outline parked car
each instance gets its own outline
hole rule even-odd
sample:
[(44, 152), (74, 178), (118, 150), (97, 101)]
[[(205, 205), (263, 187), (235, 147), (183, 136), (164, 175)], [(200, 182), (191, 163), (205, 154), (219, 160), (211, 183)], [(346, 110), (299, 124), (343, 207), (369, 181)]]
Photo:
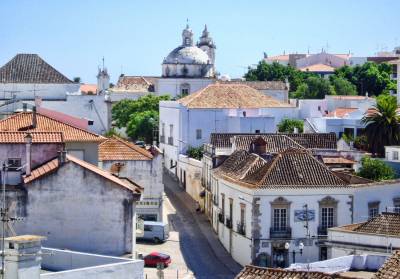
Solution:
[(145, 143), (146, 142), (142, 141), (139, 140), (135, 142), (135, 145), (139, 145), (137, 146), (144, 148), (145, 147)]
[(162, 253), (157, 252), (153, 252), (144, 257), (144, 262), (146, 266), (150, 266), (157, 267), (158, 264), (163, 264), (165, 268), (166, 266), (167, 268), (170, 263), (171, 263), (171, 259), (170, 256)]
[(169, 236), (168, 224), (161, 222), (148, 221), (144, 221), (143, 223), (144, 227), (144, 231), (143, 236), (139, 237), (139, 239), (151, 240), (157, 243), (163, 242), (167, 240)]

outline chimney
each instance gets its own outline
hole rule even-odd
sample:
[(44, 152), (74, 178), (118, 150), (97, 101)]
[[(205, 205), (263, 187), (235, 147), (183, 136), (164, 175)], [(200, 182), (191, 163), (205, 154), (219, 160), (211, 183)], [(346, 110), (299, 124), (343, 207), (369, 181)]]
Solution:
[(60, 165), (64, 164), (66, 161), (66, 156), (67, 152), (63, 149), (60, 151), (58, 151), (59, 155), (58, 156), (58, 160)]
[(5, 243), (4, 247), (5, 253), (5, 261), (4, 268), (5, 272), (4, 277), (6, 279), (40, 279), (41, 265), (41, 242), (44, 238), (44, 237), (32, 235), (20, 235), (22, 236), (17, 236), (5, 238)]
[(27, 133), (25, 137), (26, 147), (26, 176), (30, 176), (31, 172), (31, 151), (32, 139), (32, 135), (29, 133)]
[(37, 126), (37, 119), (36, 106), (33, 106), (32, 111), (32, 127), (35, 129)]

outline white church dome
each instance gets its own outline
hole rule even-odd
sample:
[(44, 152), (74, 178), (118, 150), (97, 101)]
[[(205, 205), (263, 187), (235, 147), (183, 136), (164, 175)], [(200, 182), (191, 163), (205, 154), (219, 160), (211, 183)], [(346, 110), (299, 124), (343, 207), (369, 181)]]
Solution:
[(182, 64), (206, 64), (210, 63), (209, 58), (209, 57), (206, 52), (199, 48), (195, 46), (180, 46), (176, 48), (164, 59), (164, 64), (177, 64), (175, 63)]

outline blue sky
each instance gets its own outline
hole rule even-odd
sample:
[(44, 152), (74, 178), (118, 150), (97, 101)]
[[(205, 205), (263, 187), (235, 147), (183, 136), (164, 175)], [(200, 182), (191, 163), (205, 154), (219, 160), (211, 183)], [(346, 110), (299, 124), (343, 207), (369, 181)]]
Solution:
[(220, 0), (182, 1), (86, 0), (0, 0), (0, 65), (4, 64), (17, 53), (37, 53), (56, 68), (70, 78), (80, 76), (84, 82), (95, 82), (96, 72), (103, 56), (114, 83), (122, 71), (125, 75), (160, 75), (162, 60), (170, 51), (181, 43), (181, 32), (185, 25), (187, 17), (197, 41), (206, 22), (217, 47), (216, 62), (218, 72), (235, 77), (241, 76), (248, 65), (255, 64), (262, 58), (263, 52), (273, 55), (288, 52), (316, 52), (328, 47), (329, 52), (346, 53), (350, 50), (356, 56), (372, 55), (379, 50), (392, 50), (394, 46), (400, 45), (399, 19), (400, 1), (396, 0), (313, 0), (291, 0), (230, 1)]

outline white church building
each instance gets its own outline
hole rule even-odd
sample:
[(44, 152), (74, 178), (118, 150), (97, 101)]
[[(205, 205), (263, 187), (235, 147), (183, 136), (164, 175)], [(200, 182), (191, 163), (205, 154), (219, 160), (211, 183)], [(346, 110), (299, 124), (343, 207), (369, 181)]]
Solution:
[(182, 44), (171, 51), (163, 61), (162, 66), (162, 78), (158, 79), (157, 91), (163, 94), (169, 94), (173, 97), (187, 95), (199, 90), (212, 83), (216, 75), (215, 66), (215, 52), (216, 46), (210, 36), (206, 25), (203, 31), (199, 42), (195, 46), (193, 39), (193, 32), (187, 25), (182, 34)]

